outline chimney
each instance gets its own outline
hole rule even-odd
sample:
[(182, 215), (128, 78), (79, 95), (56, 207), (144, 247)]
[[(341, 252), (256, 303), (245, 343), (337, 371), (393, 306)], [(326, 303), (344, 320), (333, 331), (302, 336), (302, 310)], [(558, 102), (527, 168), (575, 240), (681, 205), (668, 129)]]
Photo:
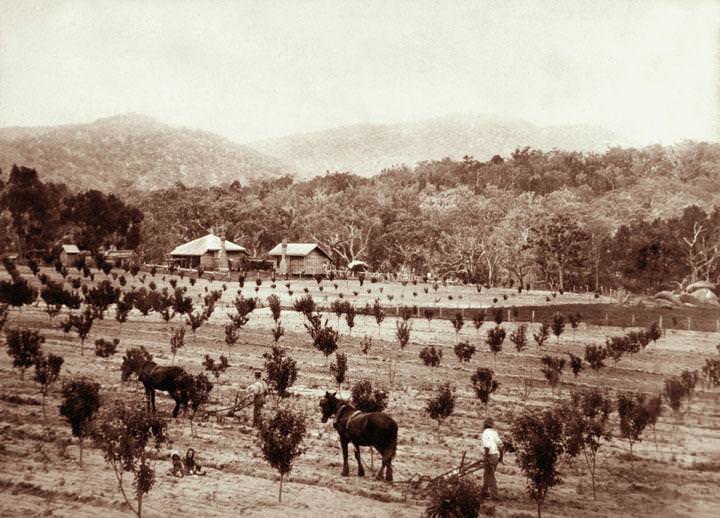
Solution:
[(287, 259), (287, 249), (288, 247), (287, 238), (284, 238), (281, 244), (281, 260), (279, 266), (279, 273), (282, 275), (287, 275), (289, 270)]
[(220, 236), (220, 249), (218, 259), (218, 267), (219, 271), (224, 272), (229, 271), (229, 262), (226, 249), (226, 244), (225, 233), (223, 232)]

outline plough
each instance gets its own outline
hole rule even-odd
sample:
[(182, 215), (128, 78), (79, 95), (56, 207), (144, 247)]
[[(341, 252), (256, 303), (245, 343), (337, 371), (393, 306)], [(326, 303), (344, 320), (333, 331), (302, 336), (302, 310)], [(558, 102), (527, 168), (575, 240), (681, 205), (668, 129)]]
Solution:
[(407, 480), (398, 483), (407, 485), (408, 491), (414, 494), (422, 493), (432, 488), (441, 482), (454, 477), (461, 478), (483, 469), (484, 464), (482, 459), (471, 462), (465, 461), (466, 453), (464, 452), (458, 466), (438, 475), (433, 477), (426, 475), (415, 474)]
[(216, 409), (206, 410), (202, 415), (201, 419), (205, 421), (209, 420), (211, 416), (215, 416), (217, 422), (222, 422), (225, 417), (233, 417), (235, 413), (253, 404), (253, 398), (252, 394), (241, 397), (238, 393), (232, 406)]

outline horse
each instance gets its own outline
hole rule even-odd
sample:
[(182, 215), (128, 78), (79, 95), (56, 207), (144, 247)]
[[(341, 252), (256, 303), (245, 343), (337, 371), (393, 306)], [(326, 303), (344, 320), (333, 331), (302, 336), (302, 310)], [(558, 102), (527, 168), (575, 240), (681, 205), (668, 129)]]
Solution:
[(192, 382), (192, 377), (182, 368), (175, 366), (160, 366), (153, 361), (151, 356), (144, 350), (132, 350), (124, 357), (121, 369), (122, 373), (121, 378), (123, 382), (128, 380), (131, 374), (136, 374), (144, 386), (146, 394), (148, 411), (156, 412), (155, 399), (155, 390), (166, 391), (175, 401), (175, 407), (172, 414), (175, 419), (177, 417), (181, 404), (187, 412)]
[(393, 478), (392, 469), (392, 461), (396, 452), (398, 425), (391, 417), (382, 412), (363, 412), (355, 408), (347, 401), (337, 398), (335, 393), (327, 392), (320, 402), (323, 424), (334, 415), (334, 426), (338, 432), (341, 444), (343, 457), (343, 465), (342, 476), (348, 476), (349, 472), (348, 459), (348, 442), (353, 444), (358, 467), (358, 476), (364, 476), (365, 472), (361, 460), (359, 446), (373, 446), (380, 454), (382, 458), (382, 465), (376, 476), (379, 480), (383, 480), (383, 473), (385, 469), (385, 479), (391, 482)]

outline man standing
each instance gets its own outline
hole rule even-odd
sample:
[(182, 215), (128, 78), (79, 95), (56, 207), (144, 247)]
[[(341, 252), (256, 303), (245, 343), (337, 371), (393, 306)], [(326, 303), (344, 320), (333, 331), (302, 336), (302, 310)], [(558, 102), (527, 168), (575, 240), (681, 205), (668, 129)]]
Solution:
[(484, 453), (484, 471), (482, 492), (483, 496), (494, 500), (498, 500), (498, 491), (495, 476), (495, 472), (498, 462), (502, 462), (503, 456), (503, 444), (497, 432), (493, 427), (494, 423), (492, 418), (487, 418), (484, 422), (484, 429), (482, 435), (482, 445)]
[(255, 382), (249, 386), (247, 390), (253, 397), (253, 427), (259, 428), (261, 424), (261, 414), (262, 408), (265, 402), (265, 398), (268, 390), (267, 384), (261, 379), (261, 371), (255, 371)]

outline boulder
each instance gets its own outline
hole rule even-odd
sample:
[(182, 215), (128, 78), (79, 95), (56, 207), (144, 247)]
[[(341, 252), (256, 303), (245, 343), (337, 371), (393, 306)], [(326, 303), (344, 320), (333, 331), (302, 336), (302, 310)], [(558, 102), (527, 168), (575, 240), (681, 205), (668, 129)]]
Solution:
[(668, 291), (662, 291), (655, 294), (654, 297), (662, 300), (666, 300), (675, 304), (681, 304), (680, 296), (672, 292)]
[(710, 290), (716, 293), (717, 291), (717, 285), (714, 283), (706, 281), (697, 281), (687, 286), (685, 292), (692, 294), (697, 290), (706, 289)]
[(717, 295), (713, 291), (708, 288), (702, 288), (700, 289), (694, 290), (690, 296), (697, 300), (698, 302), (703, 304), (720, 305)]
[(681, 303), (691, 305), (696, 305), (700, 303), (699, 300), (692, 295), (685, 293), (683, 293), (679, 295), (679, 299)]

